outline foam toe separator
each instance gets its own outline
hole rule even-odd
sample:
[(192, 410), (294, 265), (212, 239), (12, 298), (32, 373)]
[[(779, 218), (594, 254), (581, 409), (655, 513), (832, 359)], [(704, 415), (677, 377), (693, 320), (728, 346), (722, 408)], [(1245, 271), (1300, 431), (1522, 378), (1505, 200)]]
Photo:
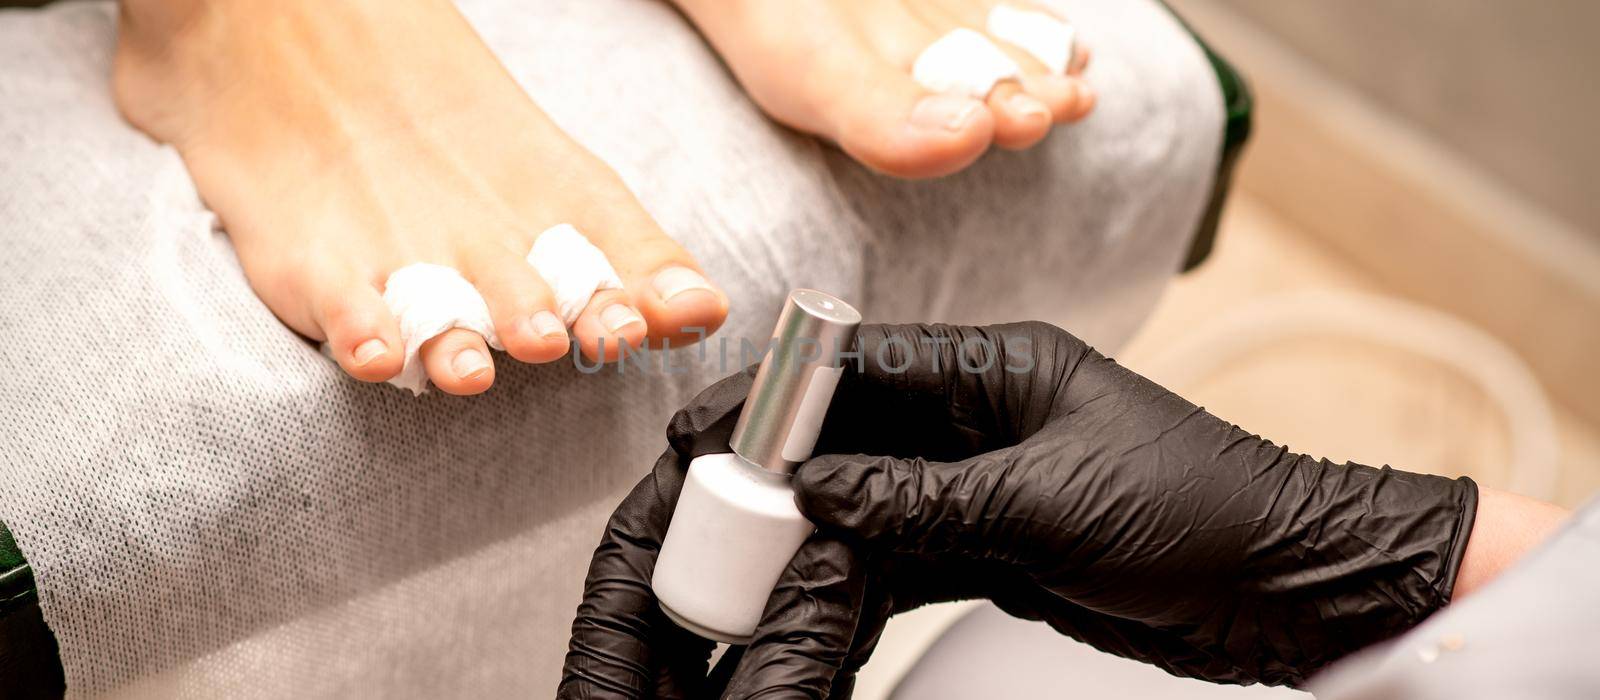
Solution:
[[(455, 268), (429, 263), (415, 263), (394, 271), (386, 281), (383, 298), (398, 324), (404, 351), (404, 367), (389, 383), (419, 395), (427, 390), (428, 379), (419, 355), (421, 346), (446, 331), (459, 328), (476, 332), (494, 349), (503, 349), (486, 303), (476, 288)], [(623, 289), (621, 281), (602, 251), (594, 246), (573, 225), (561, 224), (545, 231), (536, 238), (527, 260), (552, 289), (559, 312), (567, 326), (571, 327), (596, 292), (606, 289)]]
[(1020, 77), (1020, 67), (981, 33), (963, 28), (951, 31), (924, 49), (913, 65), (913, 79), (924, 88), (936, 93), (964, 95), (979, 100), (984, 99), (999, 81)]
[(1074, 27), (1054, 16), (1040, 11), (1024, 10), (1005, 5), (998, 5), (991, 10), (987, 20), (987, 30), (989, 34), (1015, 46), (1037, 59), (1055, 74), (1065, 74), (1075, 50), (1076, 32)]
[(404, 350), (404, 363), (402, 371), (388, 382), (418, 395), (426, 391), (428, 384), (425, 369), (419, 355), (421, 346), (429, 340), (451, 329), (460, 328), (479, 333), (492, 348), (503, 349), (495, 330), (486, 304), (479, 292), (455, 268), (427, 263), (416, 263), (394, 271), (387, 280), (383, 297), (398, 323)]

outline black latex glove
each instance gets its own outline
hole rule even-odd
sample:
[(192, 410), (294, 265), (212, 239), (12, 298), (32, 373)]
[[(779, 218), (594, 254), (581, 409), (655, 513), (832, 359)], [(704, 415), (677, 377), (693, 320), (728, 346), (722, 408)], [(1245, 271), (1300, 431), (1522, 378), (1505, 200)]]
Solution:
[(834, 674), (850, 645), (864, 584), (863, 570), (853, 549), (824, 534), (816, 534), (804, 545), (779, 583), (750, 649), (736, 648), (724, 655), (714, 674), (707, 671), (714, 644), (679, 628), (662, 613), (649, 586), (655, 563), (692, 458), (705, 454), (729, 452), (728, 441), (756, 370), (753, 366), (706, 389), (674, 416), (667, 430), (669, 445), (651, 472), (627, 496), (611, 518), (593, 558), (574, 625), (559, 693), (560, 698), (680, 698), (777, 696), (828, 697)]
[[(1172, 672), (1221, 682), (1295, 684), (1342, 655), (1410, 628), (1448, 601), (1476, 507), (1472, 482), (1312, 460), (1248, 434), (1099, 355), (1063, 330), (1032, 323), (980, 328), (937, 326), (867, 327), (860, 334), (866, 369), (846, 376), (825, 426), (820, 456), (803, 466), (795, 479), (800, 507), (822, 528), (785, 573), (744, 661), (710, 681), (702, 680), (705, 662), (682, 665), (697, 694), (716, 695), (732, 671), (731, 695), (778, 687), (812, 697), (845, 696), (888, 616), (929, 602), (980, 597), (1107, 651), (1159, 665)], [(671, 491), (647, 506), (637, 489), (612, 523), (593, 568), (568, 661), (568, 682), (584, 676), (615, 683), (620, 668), (637, 669), (633, 688), (662, 677), (662, 649), (678, 650), (648, 594), (649, 573), (682, 473), (659, 466), (647, 485)], [(689, 433), (724, 446), (737, 406), (712, 410), (723, 417), (696, 426), (698, 403), (674, 420), (674, 449), (694, 442)], [(730, 379), (717, 386), (738, 394), (749, 380)], [(658, 519), (652, 540), (636, 526)], [(624, 610), (639, 610), (629, 625), (616, 624)]]

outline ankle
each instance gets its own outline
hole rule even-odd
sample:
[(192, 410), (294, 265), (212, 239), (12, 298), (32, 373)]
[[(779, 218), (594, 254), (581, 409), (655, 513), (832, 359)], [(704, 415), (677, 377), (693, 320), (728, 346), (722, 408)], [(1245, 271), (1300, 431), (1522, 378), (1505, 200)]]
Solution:
[(174, 41), (199, 25), (215, 5), (205, 0), (122, 0), (119, 4), (119, 41), (131, 40), (143, 45), (155, 46), (159, 42)]
[(191, 111), (186, 108), (201, 76), (184, 57), (204, 53), (195, 49), (199, 35), (204, 35), (212, 5), (204, 0), (122, 0), (119, 6), (117, 43), (113, 63), (112, 89), (115, 104), (128, 121), (157, 140), (168, 143), (176, 141), (188, 128), (182, 115)]

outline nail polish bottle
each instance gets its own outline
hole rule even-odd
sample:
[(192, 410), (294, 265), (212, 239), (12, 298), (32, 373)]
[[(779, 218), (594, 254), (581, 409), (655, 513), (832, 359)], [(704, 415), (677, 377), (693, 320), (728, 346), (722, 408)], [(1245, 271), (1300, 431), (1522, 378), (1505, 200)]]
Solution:
[(652, 587), (665, 614), (682, 627), (707, 639), (736, 644), (748, 643), (779, 577), (815, 526), (796, 507), (791, 481), (794, 470), (811, 455), (831, 398), (844, 369), (839, 353), (849, 350), (862, 316), (847, 303), (821, 292), (801, 288), (790, 293), (730, 439), (730, 453), (704, 455), (692, 460), (653, 573)]

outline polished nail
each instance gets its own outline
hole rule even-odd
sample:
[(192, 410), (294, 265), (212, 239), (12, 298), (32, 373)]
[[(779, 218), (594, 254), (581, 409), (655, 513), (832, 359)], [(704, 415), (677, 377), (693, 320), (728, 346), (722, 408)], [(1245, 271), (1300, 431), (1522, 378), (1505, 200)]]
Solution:
[(925, 129), (941, 129), (953, 132), (963, 131), (972, 122), (983, 109), (982, 103), (970, 98), (952, 95), (931, 95), (921, 99), (912, 111), (910, 119), (912, 124)]
[(674, 266), (661, 270), (653, 279), (652, 284), (656, 292), (665, 302), (670, 303), (675, 297), (686, 292), (703, 291), (714, 294), (713, 289), (708, 281), (700, 273), (685, 267)]
[(607, 331), (614, 334), (619, 332), (623, 328), (634, 323), (643, 323), (643, 319), (639, 314), (626, 304), (617, 303), (603, 309), (599, 315), (600, 320)]
[(483, 352), (475, 348), (466, 348), (457, 352), (452, 360), (452, 369), (459, 378), (468, 379), (479, 375), (491, 368), (489, 359)]
[(388, 349), (386, 343), (380, 339), (372, 338), (358, 345), (352, 353), (353, 360), (357, 366), (365, 366), (385, 353)]
[(567, 334), (564, 323), (552, 311), (542, 310), (535, 313), (531, 318), (531, 325), (536, 335), (542, 338), (565, 338)]

